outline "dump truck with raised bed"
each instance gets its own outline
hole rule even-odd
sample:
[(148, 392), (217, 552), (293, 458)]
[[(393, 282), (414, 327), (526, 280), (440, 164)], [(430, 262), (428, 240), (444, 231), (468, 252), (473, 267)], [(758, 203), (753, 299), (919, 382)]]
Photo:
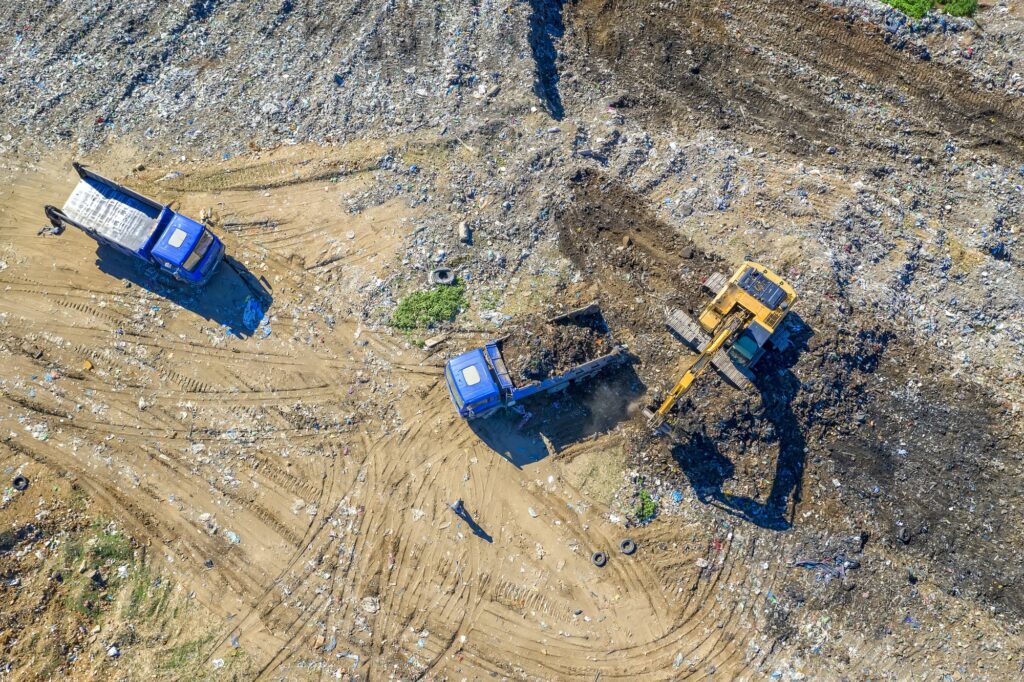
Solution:
[(533, 324), (521, 324), (509, 335), (450, 359), (445, 366), (445, 377), (451, 400), (464, 419), (486, 418), (503, 407), (512, 407), (523, 399), (566, 389), (614, 365), (626, 357), (626, 346), (615, 344), (598, 304), (594, 303), (546, 320), (539, 319)]
[(152, 263), (177, 279), (192, 285), (203, 285), (210, 279), (224, 255), (224, 246), (220, 239), (205, 226), (155, 201), (133, 191), (90, 170), (78, 163), (73, 163), (80, 180), (61, 210), (49, 205), (45, 207), (46, 216), (55, 227), (60, 228), (67, 224), (77, 227), (93, 238), (130, 256)]

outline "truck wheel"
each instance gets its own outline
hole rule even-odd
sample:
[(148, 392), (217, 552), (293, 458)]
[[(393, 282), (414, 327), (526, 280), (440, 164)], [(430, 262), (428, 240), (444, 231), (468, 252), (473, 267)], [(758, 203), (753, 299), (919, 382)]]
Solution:
[(632, 555), (636, 551), (637, 547), (636, 543), (631, 539), (626, 539), (622, 540), (619, 546), (621, 552), (626, 555)]
[(15, 489), (19, 491), (25, 491), (29, 486), (29, 478), (20, 475), (13, 478), (12, 484)]
[(598, 567), (604, 567), (607, 562), (607, 556), (602, 552), (595, 552), (592, 556), (592, 562)]

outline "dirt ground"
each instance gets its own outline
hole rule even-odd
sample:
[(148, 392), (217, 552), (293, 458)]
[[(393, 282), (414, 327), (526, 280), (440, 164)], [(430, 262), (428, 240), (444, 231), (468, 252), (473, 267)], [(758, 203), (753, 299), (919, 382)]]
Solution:
[[(227, 674), (317, 678), (331, 666), (343, 674), (530, 677), (738, 675), (773, 661), (795, 628), (811, 627), (823, 650), (900, 674), (938, 657), (952, 662), (969, 648), (1003, 641), (1007, 657), (983, 657), (993, 679), (1017, 666), (1015, 637), (993, 615), (953, 598), (942, 587), (958, 577), (921, 573), (914, 589), (936, 628), (959, 643), (948, 650), (918, 650), (909, 625), (895, 615), (889, 634), (856, 627), (857, 613), (886, 606), (887, 591), (874, 581), (834, 590), (789, 566), (795, 556), (829, 554), (829, 548), (803, 546), (816, 518), (845, 516), (808, 471), (798, 510), (805, 533), (786, 537), (723, 517), (661, 522), (627, 530), (611, 520), (631, 512), (628, 504), (610, 512), (626, 462), (607, 453), (637, 450), (642, 431), (627, 425), (595, 439), (563, 438), (565, 450), (520, 469), (495, 454), (496, 441), (455, 418), (440, 378), (441, 357), (426, 355), (396, 333), (360, 330), (357, 311), (341, 311), (330, 326), (304, 286), (322, 255), (308, 250), (334, 232), (355, 231), (341, 252), (347, 282), (387, 275), (394, 249), (374, 223), (400, 226), (408, 208), (387, 207), (343, 224), (323, 222), (324, 180), (290, 183), (287, 193), (232, 189), (234, 180), (270, 186), (316, 150), (287, 150), (237, 172), (196, 170), (224, 183), (218, 193), (179, 191), (181, 209), (197, 214), (208, 204), (234, 206), (223, 223), (254, 226), (225, 230), (229, 250), (273, 295), (268, 335), (234, 336), (193, 310), (171, 307), (142, 272), (131, 287), (85, 256), (96, 247), (81, 233), (38, 238), (38, 203), (68, 192), (75, 179), (62, 160), (17, 168), (4, 196), (5, 255), (3, 311), (5, 469), (28, 475), (34, 486), (3, 509), (8, 519), (25, 519), (25, 499), (58, 506), (69, 480), (88, 497), (90, 512), (115, 518), (136, 545), (146, 547), (146, 571), (186, 587), (210, 639), (147, 623), (171, 660), (164, 669), (135, 653), (120, 610), (106, 617), (113, 636), (84, 643), (74, 663), (43, 656), (18, 672), (22, 678), (56, 669), (103, 674), (115, 663), (155, 666), (157, 674), (173, 676), (174, 650), (192, 652), (182, 662), (214, 676), (214, 664), (243, 657)], [(611, 261), (590, 287), (612, 282), (617, 291), (602, 290), (611, 328), (624, 330), (641, 356), (659, 325), (640, 325), (636, 302), (614, 273), (649, 272), (637, 285), (670, 294), (652, 281), (681, 266), (704, 272), (716, 262), (682, 244), (665, 245), (636, 221), (629, 258)], [(869, 391), (881, 337), (873, 337), (851, 367), (843, 369), (850, 342), (804, 350), (801, 362), (831, 362), (825, 376), (844, 370), (843, 392)], [(904, 498), (921, 509), (906, 522), (935, 562), (958, 531), (927, 516), (958, 496), (949, 477), (944, 495), (926, 504), (909, 486)], [(872, 434), (898, 434), (895, 413), (875, 404), (869, 408), (870, 429), (854, 429), (834, 455), (838, 466), (861, 469), (877, 449)], [(780, 424), (770, 393), (762, 416), (747, 424), (688, 425), (711, 448), (771, 441), (758, 424)], [(845, 550), (865, 565), (904, 564), (903, 546), (872, 538), (862, 550)], [(999, 567), (975, 565), (970, 587), (1019, 608), (1018, 595), (988, 582)], [(212, 296), (238, 295), (234, 270), (223, 270), (212, 284)], [(791, 591), (812, 615), (798, 618), (772, 600)], [(462, 495), (478, 528), (468, 527), (445, 504)], [(631, 558), (617, 553), (618, 541), (628, 535), (641, 545)], [(948, 438), (967, 439), (933, 401)], [(721, 453), (690, 456), (698, 469), (714, 468)], [(613, 556), (604, 570), (589, 562), (593, 550)], [(641, 365), (641, 375), (659, 372), (656, 352)], [(858, 538), (859, 519), (847, 518), (842, 531)], [(741, 398), (719, 391), (737, 416)], [(126, 651), (118, 662), (105, 655), (110, 645)], [(623, 240), (613, 233), (606, 248), (616, 253)], [(51, 610), (39, 622), (59, 622), (64, 615)], [(116, 168), (129, 154), (99, 160)], [(714, 402), (710, 387), (692, 401)], [(829, 633), (843, 621), (841, 643)], [(138, 179), (164, 177), (156, 167)], [(667, 254), (649, 262), (646, 248)], [(694, 485), (699, 498), (718, 496)], [(281, 228), (258, 228), (269, 218)], [(965, 414), (965, 428), (981, 428)]]
[[(998, 214), (1007, 234), (1020, 229), (1010, 176), (984, 172), (1024, 165), (1024, 112), (1017, 101), (972, 85), (956, 71), (888, 48), (881, 32), (823, 4), (766, 3), (531, 2), (560, 19), (559, 58), (540, 71), (545, 111), (530, 110), (527, 88), (491, 109), (483, 97), (456, 136), (444, 125), (355, 137), (344, 144), (285, 144), (214, 157), (125, 135), (84, 154), (72, 143), (40, 153), (4, 153), (0, 167), (0, 528), (0, 675), (7, 679), (452, 679), (1013, 680), (1024, 672), (1024, 508), (1019, 340), (1010, 339), (1021, 294), (1019, 255), (998, 261), (977, 233)], [(675, 382), (688, 354), (663, 325), (666, 306), (697, 310), (708, 297), (700, 283), (749, 257), (765, 262), (791, 280), (801, 296), (791, 320), (794, 348), (761, 361), (753, 390), (740, 393), (709, 373), (679, 407), (670, 438), (653, 438), (644, 427), (638, 408)], [(464, 422), (454, 412), (441, 374), (446, 358), (505, 334), (516, 319), (596, 302), (631, 360), (596, 381), (482, 422)], [(208, 216), (232, 258), (203, 291), (186, 290), (75, 231), (41, 236), (43, 204), (59, 204), (74, 186), (73, 157), (192, 216)], [(454, 324), (404, 335), (387, 324), (393, 305), (441, 261), (464, 277), (470, 303)], [(658, 504), (652, 520), (639, 513), (646, 496)], [(463, 221), (473, 225), (472, 244), (458, 241)], [(23, 493), (7, 484), (19, 474), (31, 481)], [(458, 497), (467, 505), (464, 518), (448, 507)], [(626, 537), (639, 546), (632, 556), (619, 551)]]

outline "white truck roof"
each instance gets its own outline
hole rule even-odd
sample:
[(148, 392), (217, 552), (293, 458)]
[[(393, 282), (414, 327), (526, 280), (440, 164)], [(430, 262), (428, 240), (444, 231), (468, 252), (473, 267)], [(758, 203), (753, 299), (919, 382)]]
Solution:
[(63, 211), (70, 219), (107, 239), (133, 251), (139, 251), (148, 241), (155, 230), (161, 207), (146, 203), (92, 177), (84, 177), (78, 184), (63, 207)]

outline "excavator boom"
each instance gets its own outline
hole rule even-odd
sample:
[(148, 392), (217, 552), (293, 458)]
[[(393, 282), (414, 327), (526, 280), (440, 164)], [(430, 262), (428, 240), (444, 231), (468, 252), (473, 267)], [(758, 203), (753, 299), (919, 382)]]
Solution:
[(648, 413), (650, 427), (654, 429), (660, 429), (664, 423), (668, 414), (681, 397), (685, 395), (699, 376), (711, 365), (713, 357), (736, 331), (742, 327), (750, 315), (741, 310), (732, 314), (719, 326), (711, 342), (700, 354), (680, 379), (656, 412)]

